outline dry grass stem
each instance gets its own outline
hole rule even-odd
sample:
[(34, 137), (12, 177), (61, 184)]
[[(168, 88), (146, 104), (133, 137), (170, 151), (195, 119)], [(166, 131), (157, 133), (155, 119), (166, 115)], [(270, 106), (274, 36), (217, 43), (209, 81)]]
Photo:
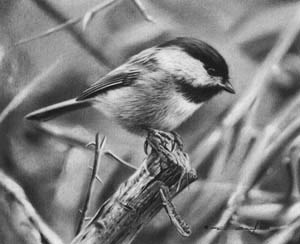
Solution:
[[(95, 152), (94, 161), (92, 169), (92, 174), (89, 183), (87, 191), (87, 193), (82, 209), (81, 217), (78, 226), (76, 233), (77, 234), (79, 233), (82, 228), (82, 226), (84, 222), (84, 219), (88, 216), (86, 216), (88, 208), (88, 206), (90, 203), (91, 193), (93, 192), (95, 185), (95, 180), (97, 180), (97, 173), (100, 165), (100, 161), (103, 153), (103, 149), (105, 145), (106, 139), (104, 136), (100, 143), (100, 136), (97, 132), (96, 136), (95, 141), (94, 147), (95, 145)], [(102, 180), (99, 181), (102, 183)]]

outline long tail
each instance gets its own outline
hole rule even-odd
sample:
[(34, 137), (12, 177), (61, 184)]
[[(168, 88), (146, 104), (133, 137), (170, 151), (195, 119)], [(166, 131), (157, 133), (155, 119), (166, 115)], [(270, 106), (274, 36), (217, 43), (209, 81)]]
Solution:
[(69, 112), (80, 109), (88, 107), (92, 105), (92, 100), (76, 101), (76, 99), (71, 99), (63, 102), (48, 106), (32, 112), (26, 115), (25, 118), (29, 120), (46, 121)]

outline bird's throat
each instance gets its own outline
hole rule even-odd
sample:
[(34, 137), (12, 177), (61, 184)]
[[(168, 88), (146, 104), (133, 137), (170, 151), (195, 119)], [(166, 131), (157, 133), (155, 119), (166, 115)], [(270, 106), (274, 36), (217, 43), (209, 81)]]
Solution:
[(188, 83), (183, 82), (179, 82), (178, 85), (178, 89), (177, 87), (178, 92), (182, 93), (185, 98), (190, 101), (197, 104), (205, 102), (212, 98), (212, 97), (216, 95), (221, 91), (218, 87), (212, 86), (207, 86), (195, 87)]

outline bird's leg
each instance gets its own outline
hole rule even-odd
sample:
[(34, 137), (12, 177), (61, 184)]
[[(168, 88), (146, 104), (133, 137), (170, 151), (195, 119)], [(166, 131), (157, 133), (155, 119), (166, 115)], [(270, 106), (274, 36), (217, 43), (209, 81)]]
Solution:
[(173, 131), (169, 132), (173, 135), (175, 143), (174, 144), (176, 143), (181, 150), (183, 150), (183, 142), (181, 137), (177, 132)]
[(161, 146), (168, 149), (169, 151), (173, 151), (175, 148), (176, 141), (174, 140), (175, 136), (172, 137), (172, 134), (162, 131), (154, 129), (148, 129), (148, 135), (144, 144), (144, 151), (146, 155), (150, 154), (151, 152), (151, 150), (149, 154), (149, 147), (153, 148), (158, 149), (157, 145), (159, 144)]

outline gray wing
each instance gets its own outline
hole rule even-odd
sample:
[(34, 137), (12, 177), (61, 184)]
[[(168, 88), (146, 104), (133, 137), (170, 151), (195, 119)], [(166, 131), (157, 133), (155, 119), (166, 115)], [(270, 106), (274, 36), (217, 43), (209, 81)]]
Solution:
[(94, 83), (79, 96), (78, 96), (76, 100), (79, 101), (85, 100), (96, 96), (102, 93), (106, 92), (110, 90), (119, 88), (124, 86), (128, 86), (132, 84), (139, 76), (140, 72), (136, 70), (132, 70), (132, 71), (116, 73), (114, 74), (109, 74), (100, 80)]

